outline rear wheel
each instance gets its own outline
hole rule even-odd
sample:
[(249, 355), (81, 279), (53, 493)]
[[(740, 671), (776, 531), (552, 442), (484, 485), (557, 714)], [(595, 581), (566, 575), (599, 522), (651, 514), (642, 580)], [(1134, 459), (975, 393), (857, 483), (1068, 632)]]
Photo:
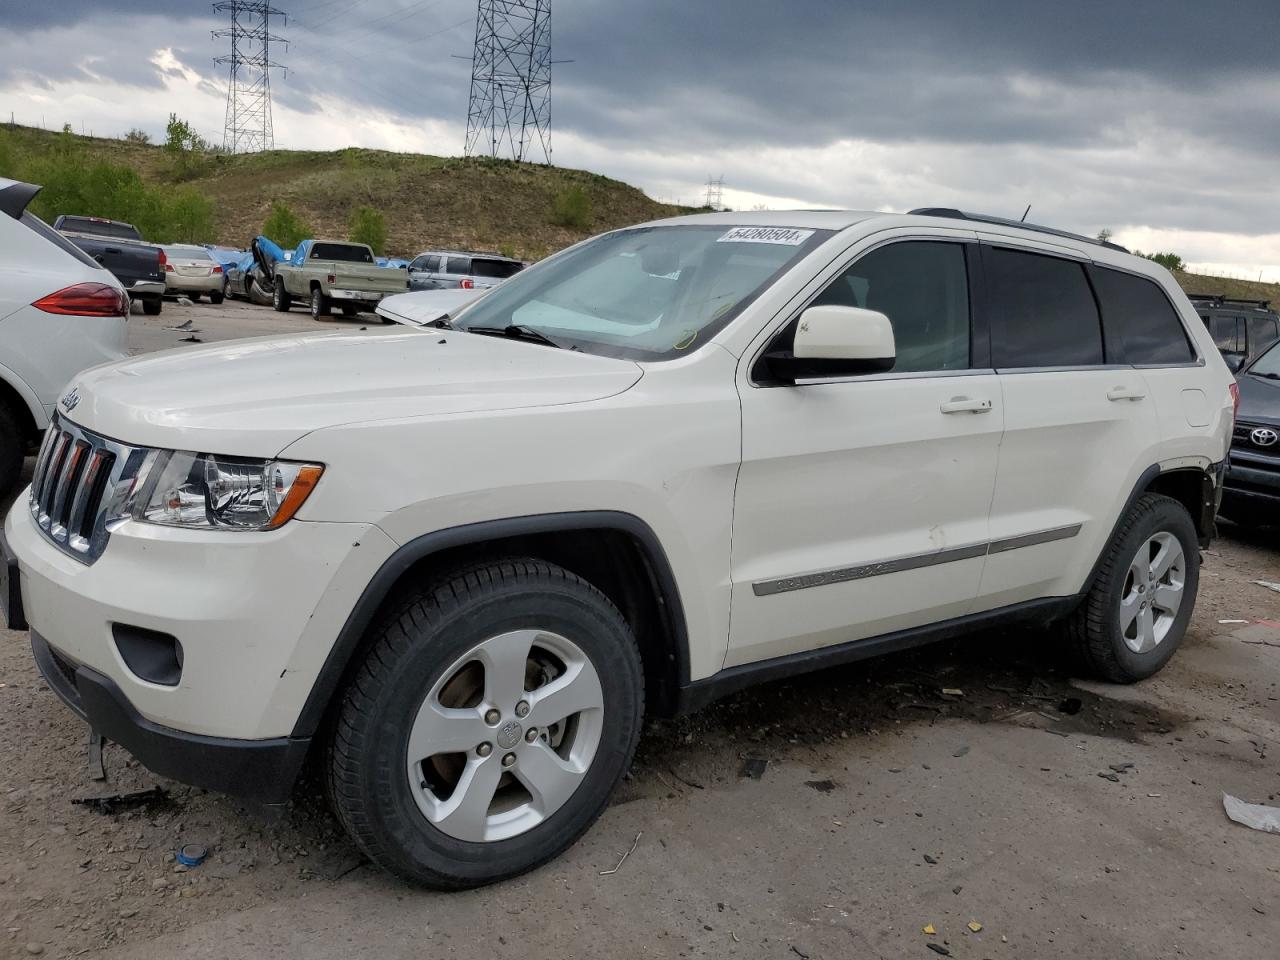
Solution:
[(221, 304), (224, 300), (226, 296), (225, 289), (225, 281), (223, 290), (211, 291), (209, 295), (210, 302), (215, 305)]
[(329, 789), (337, 815), (360, 848), (380, 866), (409, 881), (443, 889), (472, 887), (520, 874), (558, 855), (584, 833), (601, 812), (630, 762), (639, 736), (643, 711), (643, 676), (635, 639), (617, 609), (598, 590), (565, 569), (535, 560), (510, 560), (485, 565), (456, 575), (406, 600), (373, 638), (365, 659), (342, 697), (329, 752)]
[(28, 445), (28, 438), (21, 426), (21, 421), (13, 409), (4, 403), (0, 403), (0, 495), (5, 495), (17, 486)]
[(1068, 621), (1068, 631), (1084, 664), (1100, 678), (1126, 684), (1152, 676), (1166, 664), (1182, 641), (1195, 603), (1198, 585), (1199, 555), (1196, 531), (1185, 506), (1166, 496), (1144, 493), (1126, 515), (1104, 556), (1098, 575), (1081, 606)]
[(313, 319), (320, 319), (330, 314), (330, 305), (329, 298), (325, 296), (319, 286), (312, 287), (310, 305), (310, 309)]
[(161, 315), (162, 309), (162, 299), (158, 297), (144, 299), (142, 302), (144, 313), (151, 316)]

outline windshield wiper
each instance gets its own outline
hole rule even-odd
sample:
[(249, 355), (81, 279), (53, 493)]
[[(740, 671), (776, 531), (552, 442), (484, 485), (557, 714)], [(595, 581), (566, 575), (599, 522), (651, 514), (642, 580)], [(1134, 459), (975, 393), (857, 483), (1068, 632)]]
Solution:
[(536, 329), (521, 324), (510, 324), (504, 327), (473, 326), (461, 328), (466, 332), (490, 336), (502, 336), (557, 348), (561, 348), (561, 345)]
[(427, 326), (440, 329), (450, 330), (454, 329), (452, 325), (450, 315), (445, 314), (426, 324)]
[(1262, 378), (1275, 379), (1280, 380), (1280, 373), (1266, 372), (1252, 372), (1251, 370), (1250, 375)]

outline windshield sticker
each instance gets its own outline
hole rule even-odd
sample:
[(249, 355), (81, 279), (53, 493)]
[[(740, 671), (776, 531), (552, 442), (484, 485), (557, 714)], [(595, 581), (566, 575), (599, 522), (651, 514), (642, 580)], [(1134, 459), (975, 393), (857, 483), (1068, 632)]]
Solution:
[(813, 235), (814, 231), (810, 229), (763, 227), (734, 227), (718, 238), (716, 242), (766, 243), (793, 246), (800, 245)]

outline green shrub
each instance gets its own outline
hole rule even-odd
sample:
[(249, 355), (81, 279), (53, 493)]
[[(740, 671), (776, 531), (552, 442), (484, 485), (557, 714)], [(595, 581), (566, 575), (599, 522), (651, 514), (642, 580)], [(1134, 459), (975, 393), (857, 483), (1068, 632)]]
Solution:
[(517, 259), (515, 246), (510, 243), (503, 243), (499, 245), (498, 250), (501, 255), (510, 259)]
[(275, 201), (271, 207), (271, 212), (262, 228), (261, 233), (285, 249), (295, 248), (302, 240), (314, 237), (310, 226), (305, 223), (283, 202)]
[(352, 212), (349, 222), (349, 239), (354, 242), (367, 244), (377, 256), (384, 255), (387, 241), (387, 229), (384, 214), (370, 206), (361, 206)]
[(572, 186), (558, 193), (553, 201), (551, 221), (553, 225), (568, 227), (581, 230), (589, 230), (593, 221), (593, 211), (590, 196), (579, 186)]
[(145, 145), (150, 143), (150, 135), (139, 128), (132, 128), (124, 137), (126, 142)]

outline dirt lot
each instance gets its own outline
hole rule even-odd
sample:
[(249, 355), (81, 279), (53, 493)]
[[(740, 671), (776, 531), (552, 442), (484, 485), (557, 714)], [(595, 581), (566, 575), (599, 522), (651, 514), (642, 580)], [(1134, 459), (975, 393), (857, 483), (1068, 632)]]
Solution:
[[(1250, 581), (1280, 581), (1279, 537), (1228, 532), (1206, 553), (1200, 601), (1184, 648), (1160, 677), (1131, 688), (1073, 682), (1054, 655), (1053, 637), (1037, 631), (990, 634), (758, 688), (675, 723), (650, 723), (632, 773), (604, 818), (565, 857), (526, 878), (466, 895), (434, 895), (405, 888), (360, 861), (308, 783), (279, 822), (255, 820), (228, 799), (166, 782), (162, 800), (105, 813), (74, 800), (155, 782), (116, 748), (107, 749), (108, 788), (87, 780), (84, 727), (39, 682), (23, 634), (0, 634), (0, 956), (215, 957), (325, 960), (363, 955), (472, 958), (656, 957), (931, 958), (930, 943), (957, 958), (1162, 957), (1274, 958), (1280, 950), (1280, 839), (1233, 824), (1222, 814), (1222, 791), (1263, 804), (1280, 798), (1280, 594)], [(264, 308), (205, 304), (133, 321), (135, 348), (157, 350), (189, 334), (165, 329), (191, 319), (200, 339), (316, 327), (300, 310), (284, 318)], [(174, 864), (174, 848), (191, 841), (209, 846), (209, 860), (193, 870)], [(759, 780), (739, 773), (747, 759), (767, 761)]]

